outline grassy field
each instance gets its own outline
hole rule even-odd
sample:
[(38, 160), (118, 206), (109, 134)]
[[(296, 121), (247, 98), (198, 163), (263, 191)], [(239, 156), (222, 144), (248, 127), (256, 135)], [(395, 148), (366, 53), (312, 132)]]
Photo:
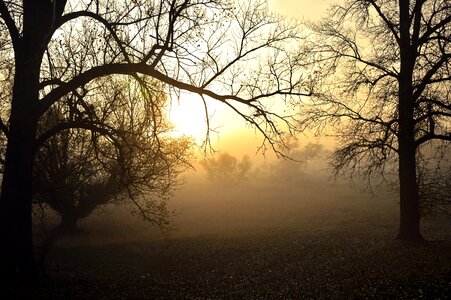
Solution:
[[(57, 247), (54, 252), (50, 266), (50, 274), (45, 286), (34, 293), (36, 299), (276, 299), (348, 299), (352, 298), (389, 299), (448, 299), (451, 294), (451, 245), (449, 241), (418, 244), (401, 243), (393, 240), (393, 232), (374, 226), (354, 228), (342, 223), (339, 227), (315, 232), (278, 230), (265, 233), (244, 235), (233, 237), (201, 237), (178, 239), (167, 242), (133, 242), (83, 246)], [(430, 230), (436, 232), (436, 228), (431, 224)]]
[[(451, 220), (446, 218), (430, 218), (423, 221), (423, 232), (426, 238), (435, 242), (415, 244), (396, 241), (397, 219), (396, 203), (390, 200), (364, 198), (367, 194), (351, 193), (337, 188), (334, 192), (320, 198), (306, 195), (303, 201), (287, 193), (278, 195), (284, 200), (274, 201), (274, 195), (262, 196), (257, 199), (212, 196), (207, 203), (190, 190), (191, 199), (174, 199), (174, 205), (186, 206), (173, 220), (178, 229), (166, 240), (152, 230), (146, 233), (145, 226), (139, 222), (127, 225), (122, 224), (123, 216), (114, 214), (105, 219), (96, 217), (81, 223), (90, 233), (62, 240), (51, 250), (48, 263), (49, 274), (43, 286), (33, 292), (32, 299), (451, 299)], [(260, 191), (259, 196), (268, 194)]]

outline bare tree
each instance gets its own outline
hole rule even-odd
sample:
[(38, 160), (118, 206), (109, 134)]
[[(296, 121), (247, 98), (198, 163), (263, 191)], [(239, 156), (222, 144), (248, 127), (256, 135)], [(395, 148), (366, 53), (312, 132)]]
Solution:
[(450, 122), (451, 112), (449, 76), (451, 6), (447, 0), (427, 1), (403, 1), (351, 0), (340, 6), (335, 6), (327, 20), (313, 27), (316, 40), (309, 48), (316, 67), (314, 74), (318, 84), (315, 100), (306, 104), (303, 126), (314, 126), (321, 131), (333, 127), (341, 144), (334, 155), (332, 164), (337, 173), (343, 170), (361, 171), (370, 178), (374, 174), (392, 174), (398, 177), (400, 203), (400, 225), (398, 238), (408, 240), (422, 240), (420, 229), (420, 203), (417, 170), (417, 161), (424, 147), (433, 143), (437, 147), (445, 147), (451, 140)]
[[(101, 112), (95, 115), (84, 114), (86, 128), (72, 128), (51, 136), (48, 140), (42, 142), (35, 158), (34, 173), (35, 199), (38, 205), (47, 204), (61, 216), (61, 222), (54, 233), (68, 233), (80, 231), (77, 225), (79, 219), (88, 217), (97, 207), (108, 204), (131, 204), (141, 217), (157, 226), (164, 227), (167, 223), (168, 212), (166, 202), (171, 193), (179, 184), (178, 176), (183, 169), (189, 166), (191, 142), (185, 137), (172, 138), (170, 134), (171, 127), (166, 120), (163, 108), (166, 104), (167, 98), (164, 93), (150, 90), (159, 84), (141, 77), (140, 84), (133, 80), (125, 80), (121, 77), (100, 80), (99, 89), (104, 91), (95, 94), (90, 100), (88, 95), (83, 100), (86, 106), (94, 102)], [(76, 121), (80, 117), (73, 102), (80, 99), (68, 97), (52, 107), (47, 113), (46, 123), (41, 124), (39, 131), (45, 132), (57, 125)], [(142, 96), (143, 89), (147, 93), (147, 97)], [(88, 128), (98, 128), (95, 131)]]
[[(31, 211), (33, 187), (32, 169), (35, 151), (42, 137), (38, 132), (38, 126), (50, 108), (69, 95), (82, 100), (87, 94), (96, 93), (95, 79), (118, 74), (127, 75), (137, 79), (138, 74), (150, 76), (172, 88), (171, 94), (183, 90), (220, 101), (259, 130), (270, 144), (278, 142), (284, 124), (286, 130), (293, 130), (290, 115), (269, 110), (275, 97), (291, 104), (299, 97), (310, 92), (299, 70), (302, 66), (297, 58), (290, 50), (299, 37), (296, 24), (288, 24), (268, 14), (265, 1), (240, 2), (215, 0), (84, 0), (78, 1), (56, 0), (0, 1), (1, 31), (0, 49), (2, 53), (1, 78), (5, 84), (2, 88), (2, 120), (0, 127), (8, 139), (7, 144), (0, 202), (0, 233), (2, 244), (0, 255), (0, 269), (4, 278), (28, 280), (35, 274), (31, 225)], [(50, 132), (55, 135), (62, 130), (84, 127), (84, 118), (55, 126)], [(76, 104), (81, 115), (90, 110), (96, 114), (98, 107)]]

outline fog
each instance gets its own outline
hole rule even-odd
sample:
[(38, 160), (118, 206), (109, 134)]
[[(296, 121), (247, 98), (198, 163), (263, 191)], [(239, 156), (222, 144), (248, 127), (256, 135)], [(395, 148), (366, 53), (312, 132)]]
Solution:
[[(111, 205), (100, 208), (88, 218), (82, 219), (79, 224), (86, 234), (76, 237), (72, 236), (59, 239), (61, 243), (71, 245), (83, 243), (109, 243), (144, 240), (169, 240), (196, 237), (219, 237), (244, 236), (271, 232), (275, 233), (290, 230), (310, 232), (326, 231), (342, 227), (351, 230), (360, 224), (386, 224), (395, 235), (398, 212), (398, 203), (394, 194), (384, 186), (376, 186), (371, 189), (357, 178), (351, 181), (347, 179), (331, 177), (326, 160), (331, 151), (319, 143), (293, 143), (290, 151), (286, 152), (291, 159), (265, 157), (260, 154), (235, 154), (231, 151), (219, 151), (204, 157), (200, 155), (193, 167), (182, 174), (184, 183), (174, 193), (168, 203), (171, 214), (168, 227), (164, 231), (130, 213), (133, 207)], [(49, 215), (49, 228), (57, 222), (58, 217)]]
[[(270, 158), (231, 149), (199, 157), (193, 168), (183, 174), (185, 182), (167, 203), (172, 213), (169, 227), (163, 230), (130, 214), (131, 207), (108, 205), (79, 223), (84, 232), (58, 238), (52, 247), (38, 249), (54, 274), (63, 278), (61, 287), (68, 286), (64, 278), (77, 282), (76, 290), (99, 299), (221, 299), (226, 298), (249, 299), (273, 299), (300, 298), (313, 299), (320, 298), (349, 299), (359, 290), (375, 292), (386, 290), (386, 285), (398, 287), (402, 290), (411, 286), (413, 293), (419, 290), (408, 278), (424, 273), (425, 295), (448, 294), (442, 287), (447, 285), (449, 258), (449, 244), (420, 245), (395, 242), (399, 217), (399, 205), (394, 192), (382, 185), (373, 185), (372, 190), (357, 176), (353, 181), (343, 178), (330, 178), (327, 161), (330, 149), (323, 145), (309, 142), (295, 145), (288, 153), (295, 160)], [(449, 240), (450, 218), (432, 219), (422, 220), (423, 235), (430, 240)], [(53, 224), (59, 220), (54, 215)]]
[[(283, 159), (267, 161), (257, 164), (252, 164), (252, 158), (247, 156), (235, 157), (230, 153), (221, 153), (212, 158), (205, 159), (196, 173), (191, 175), (188, 183), (171, 202), (172, 207), (179, 210), (179, 214), (174, 218), (174, 224), (178, 229), (176, 234), (185, 236), (227, 234), (246, 234), (271, 230), (300, 230), (333, 226), (351, 216), (356, 219), (365, 218), (373, 218), (392, 210), (396, 214), (396, 201), (386, 193), (382, 195), (372, 193), (360, 182), (351, 183), (345, 180), (331, 178), (327, 170), (326, 158), (328, 154), (321, 145), (307, 144), (293, 156), (301, 162)], [(245, 172), (240, 168), (249, 168)]]

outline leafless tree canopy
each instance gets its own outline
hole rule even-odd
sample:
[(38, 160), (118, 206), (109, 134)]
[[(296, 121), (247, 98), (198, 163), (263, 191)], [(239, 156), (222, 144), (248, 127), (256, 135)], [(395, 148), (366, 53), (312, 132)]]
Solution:
[[(294, 129), (289, 114), (283, 115), (270, 110), (271, 104), (264, 99), (279, 95), (289, 102), (299, 96), (310, 92), (300, 71), (301, 66), (290, 46), (300, 38), (296, 24), (290, 24), (275, 16), (269, 15), (266, 1), (232, 1), (208, 0), (117, 1), (102, 1), (52, 1), (56, 9), (64, 9), (64, 16), (52, 20), (52, 32), (48, 34), (48, 41), (41, 67), (40, 101), (37, 105), (41, 114), (67, 94), (84, 95), (97, 92), (92, 80), (100, 76), (140, 73), (156, 78), (176, 92), (184, 90), (221, 101), (262, 132), (270, 143), (276, 142), (281, 129), (275, 121), (283, 121), (290, 129)], [(2, 23), (2, 65), (3, 81), (9, 85), (14, 72), (12, 42), (22, 34), (23, 7), (19, 1), (9, 1), (2, 4), (1, 8), (5, 17)], [(2, 94), (4, 110), (7, 111), (11, 89), (3, 88)], [(3, 116), (2, 129), (7, 130), (7, 116)], [(11, 30), (9, 39), (6, 29)]]
[[(351, 0), (340, 6), (335, 6), (327, 20), (312, 27), (315, 40), (303, 50), (310, 52), (315, 69), (314, 75), (318, 84), (313, 101), (306, 104), (301, 124), (305, 127), (313, 127), (320, 131), (332, 126), (340, 144), (333, 156), (332, 165), (337, 175), (344, 170), (351, 170), (351, 175), (359, 171), (370, 180), (376, 173), (395, 183), (399, 189), (401, 217), (399, 239), (422, 240), (419, 226), (420, 210), (428, 211), (427, 204), (435, 201), (442, 211), (442, 203), (450, 203), (449, 196), (443, 197), (445, 191), (444, 182), (430, 184), (438, 176), (447, 176), (426, 170), (433, 156), (427, 156), (439, 150), (445, 151), (451, 140), (450, 63), (450, 49), (451, 9), (449, 1), (440, 0), (422, 1), (403, 1)], [(436, 150), (425, 151), (431, 147)], [(434, 194), (440, 196), (430, 198)]]
[[(385, 1), (364, 0), (360, 1), (348, 1), (342, 6), (336, 6), (327, 20), (313, 27), (316, 40), (308, 48), (316, 64), (317, 88), (314, 101), (307, 103), (303, 125), (324, 129), (326, 125), (331, 125), (340, 141), (340, 148), (334, 153), (333, 166), (337, 172), (346, 168), (354, 170), (363, 170), (366, 175), (389, 171), (397, 160), (399, 129), (399, 82), (405, 74), (401, 74), (401, 28), (398, 1)], [(414, 111), (413, 116), (415, 142), (412, 146), (420, 150), (422, 146), (435, 139), (442, 140), (447, 144), (451, 139), (451, 110), (449, 76), (450, 58), (450, 17), (451, 9), (448, 1), (411, 1), (409, 25), (411, 49), (415, 49), (415, 53), (411, 53), (414, 63), (411, 81), (413, 89), (412, 96), (409, 100)]]

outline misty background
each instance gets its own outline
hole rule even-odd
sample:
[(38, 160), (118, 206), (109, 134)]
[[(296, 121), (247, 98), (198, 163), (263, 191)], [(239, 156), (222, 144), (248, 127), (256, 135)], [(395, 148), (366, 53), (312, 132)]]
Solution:
[[(331, 176), (328, 160), (332, 146), (323, 144), (316, 140), (309, 141), (305, 139), (291, 142), (285, 152), (289, 158), (275, 157), (273, 153), (257, 153), (256, 148), (240, 149), (237, 155), (231, 148), (206, 155), (202, 152), (198, 153), (193, 166), (182, 173), (182, 183), (167, 202), (170, 213), (167, 226), (161, 229), (140, 218), (132, 205), (124, 205), (110, 204), (99, 207), (89, 217), (79, 220), (79, 225), (83, 232), (76, 236), (60, 237), (57, 242), (65, 245), (96, 244), (146, 240), (167, 240), (195, 237), (221, 237), (244, 236), (271, 232), (275, 234), (292, 230), (318, 233), (337, 229), (348, 230), (351, 236), (361, 223), (362, 227), (373, 224), (375, 228), (383, 226), (389, 231), (396, 232), (399, 206), (396, 195), (389, 186), (375, 182), (371, 185), (364, 179), (356, 177)], [(49, 229), (58, 224), (59, 217), (48, 209), (43, 227)], [(39, 228), (42, 223), (37, 222)]]

